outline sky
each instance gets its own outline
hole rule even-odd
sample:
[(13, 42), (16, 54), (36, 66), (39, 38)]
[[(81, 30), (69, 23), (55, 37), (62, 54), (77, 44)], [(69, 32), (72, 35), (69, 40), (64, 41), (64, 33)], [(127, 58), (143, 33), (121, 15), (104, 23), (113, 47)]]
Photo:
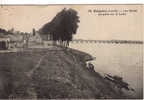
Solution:
[[(4, 6), (0, 7), (0, 28), (9, 29), (13, 28), (16, 30), (24, 32), (32, 32), (33, 27), (37, 30), (42, 27), (45, 23), (50, 22), (56, 14), (62, 10), (64, 8), (71, 8), (77, 11), (80, 18), (79, 29), (78, 27), (77, 34), (73, 37), (76, 39), (81, 39), (102, 40), (113, 40), (111, 39), (118, 40), (143, 40), (142, 15), (142, 5), (54, 5), (32, 6), (28, 5), (30, 6)], [(137, 12), (126, 12), (126, 15), (121, 15), (117, 16), (113, 15), (107, 16), (98, 16), (98, 13), (93, 11), (95, 10), (100, 11), (100, 10), (104, 10), (109, 11), (107, 10), (115, 11), (113, 10), (121, 11), (117, 13), (123, 13), (122, 11), (127, 10), (127, 11), (134, 10)], [(107, 13), (111, 13), (113, 12), (109, 12)]]

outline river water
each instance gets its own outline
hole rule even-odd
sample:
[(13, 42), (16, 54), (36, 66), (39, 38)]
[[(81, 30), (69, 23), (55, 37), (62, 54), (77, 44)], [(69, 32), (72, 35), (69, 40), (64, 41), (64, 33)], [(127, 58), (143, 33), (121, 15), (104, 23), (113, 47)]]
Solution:
[(70, 47), (76, 49), (86, 52), (90, 54), (95, 57), (96, 57), (96, 60), (92, 61), (95, 67), (95, 71), (96, 71), (102, 74), (102, 75), (106, 73), (112, 75), (117, 75), (123, 77), (123, 80), (130, 84), (131, 87), (135, 89), (135, 92), (128, 92), (129, 96), (130, 95), (134, 98), (138, 98), (142, 97), (143, 83), (143, 45), (141, 44), (117, 44), (99, 43), (70, 43)]

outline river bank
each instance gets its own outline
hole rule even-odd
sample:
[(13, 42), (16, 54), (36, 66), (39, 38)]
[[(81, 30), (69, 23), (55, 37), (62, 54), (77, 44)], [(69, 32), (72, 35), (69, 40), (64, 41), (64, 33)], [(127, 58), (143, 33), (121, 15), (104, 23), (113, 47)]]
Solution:
[[(116, 89), (108, 82), (97, 72), (93, 70), (89, 70), (86, 65), (86, 62), (93, 59), (94, 58), (90, 55), (86, 53), (77, 50), (71, 49), (66, 49), (58, 47), (54, 47), (49, 49), (45, 48), (26, 49), (21, 52), (1, 53), (0, 56), (0, 90), (0, 98), (21, 98), (25, 99), (36, 98), (47, 98), (51, 99), (66, 98), (81, 98), (85, 99), (90, 98), (88, 99), (101, 98), (129, 98), (124, 94), (123, 94), (118, 90)], [(32, 74), (28, 74), (33, 70)]]

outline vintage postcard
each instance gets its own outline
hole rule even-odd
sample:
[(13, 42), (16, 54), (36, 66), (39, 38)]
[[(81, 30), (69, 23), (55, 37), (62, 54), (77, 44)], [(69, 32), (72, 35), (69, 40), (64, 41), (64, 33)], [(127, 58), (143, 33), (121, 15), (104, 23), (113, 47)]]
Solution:
[(0, 99), (143, 99), (143, 29), (142, 22), (144, 8), (142, 4), (115, 4), (75, 5), (70, 5), (6, 5), (0, 6)]

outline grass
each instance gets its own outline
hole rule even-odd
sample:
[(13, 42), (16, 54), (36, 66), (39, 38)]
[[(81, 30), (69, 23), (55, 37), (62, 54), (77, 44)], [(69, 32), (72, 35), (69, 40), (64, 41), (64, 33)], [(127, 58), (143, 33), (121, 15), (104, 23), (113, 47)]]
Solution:
[[(58, 46), (55, 50), (49, 49), (31, 49), (27, 49), (22, 52), (12, 53), (1, 53), (0, 56), (0, 81), (0, 98), (4, 99), (11, 98), (28, 98), (26, 99), (35, 98), (50, 98), (48, 99), (54, 98), (52, 99), (61, 98), (85, 98), (85, 99), (89, 98), (93, 99), (94, 98), (125, 98), (125, 96), (114, 90), (111, 85), (107, 85), (109, 84), (101, 77), (99, 73), (92, 71), (89, 70), (86, 66), (86, 61), (93, 59), (91, 55), (72, 49), (65, 50), (61, 48), (61, 50)], [(41, 62), (39, 67), (36, 68), (32, 74), (32, 75), (28, 76), (27, 74), (33, 69), (34, 69), (41, 57), (42, 57), (45, 56)]]

